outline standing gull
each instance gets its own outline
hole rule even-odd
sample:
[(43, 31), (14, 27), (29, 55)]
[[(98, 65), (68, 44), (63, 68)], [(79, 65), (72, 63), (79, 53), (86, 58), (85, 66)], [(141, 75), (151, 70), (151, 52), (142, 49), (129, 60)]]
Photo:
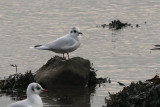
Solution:
[(41, 84), (36, 83), (33, 83), (29, 84), (29, 85), (27, 89), (27, 99), (13, 103), (7, 106), (8, 107), (43, 107), (43, 104), (40, 96), (38, 95), (43, 91), (47, 91), (47, 90), (42, 88), (40, 85)]
[(44, 45), (37, 45), (33, 47), (30, 48), (33, 48), (41, 50), (47, 50), (52, 51), (56, 53), (60, 53), (63, 54), (63, 58), (64, 58), (64, 54), (67, 53), (68, 57), (69, 60), (69, 53), (76, 50), (80, 45), (80, 41), (81, 35), (79, 34), (83, 34), (79, 31), (81, 30), (77, 27), (73, 27), (70, 32), (70, 33), (57, 39), (54, 41), (48, 43)]

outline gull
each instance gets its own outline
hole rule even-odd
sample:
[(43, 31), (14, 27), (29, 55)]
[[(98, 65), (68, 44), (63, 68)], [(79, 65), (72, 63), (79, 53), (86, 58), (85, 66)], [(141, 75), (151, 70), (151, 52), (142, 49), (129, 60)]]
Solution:
[(40, 84), (36, 83), (30, 83), (27, 89), (27, 99), (13, 103), (7, 106), (8, 107), (43, 107), (43, 104), (40, 96), (39, 95), (43, 90), (44, 92), (48, 90), (42, 88)]
[(78, 47), (79, 49), (80, 43), (81, 45), (80, 41), (81, 35), (79, 34), (83, 34), (79, 31), (81, 30), (77, 27), (73, 27), (70, 32), (70, 33), (55, 40), (46, 44), (42, 45), (37, 45), (33, 47), (30, 48), (33, 48), (41, 50), (47, 50), (52, 51), (56, 53), (60, 53), (63, 54), (63, 58), (64, 58), (64, 54), (67, 53), (68, 57), (69, 60), (69, 53), (75, 51)]

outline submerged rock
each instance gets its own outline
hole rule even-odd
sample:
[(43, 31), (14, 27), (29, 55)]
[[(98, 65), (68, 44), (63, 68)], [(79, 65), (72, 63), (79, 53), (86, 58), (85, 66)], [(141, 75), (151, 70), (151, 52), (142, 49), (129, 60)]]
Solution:
[(160, 79), (158, 75), (157, 74), (154, 78), (150, 79), (145, 82), (138, 81), (140, 82), (134, 83), (132, 82), (129, 86), (125, 87), (124, 88), (123, 90), (115, 94), (110, 94), (109, 92), (110, 99), (106, 99), (107, 106), (102, 106), (105, 107), (160, 107)]
[[(109, 27), (109, 29), (118, 30), (123, 28), (126, 27), (130, 26), (133, 27), (132, 25), (128, 23), (124, 23), (119, 20), (114, 20), (112, 21), (108, 24), (102, 24), (101, 27), (104, 28)], [(98, 27), (98, 26), (97, 25), (97, 27)]]
[(160, 50), (160, 45), (154, 45), (155, 47), (149, 50)]
[(73, 86), (84, 86), (89, 85), (95, 82), (96, 84), (96, 74), (91, 66), (91, 65), (90, 61), (79, 57), (75, 57), (68, 60), (64, 60), (64, 59), (58, 56), (54, 56), (56, 57), (52, 58), (36, 72), (35, 78), (36, 82), (40, 83), (43, 86), (50, 87), (63, 86), (67, 85), (66, 86), (70, 85)]
[(121, 29), (125, 27), (131, 26), (131, 24), (121, 22), (120, 20), (115, 20), (110, 23), (109, 24), (109, 28), (112, 29), (117, 30)]

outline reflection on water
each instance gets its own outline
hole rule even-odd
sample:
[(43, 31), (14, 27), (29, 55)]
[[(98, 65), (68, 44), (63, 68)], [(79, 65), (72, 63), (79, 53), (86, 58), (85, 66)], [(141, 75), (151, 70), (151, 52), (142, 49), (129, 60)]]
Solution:
[(25, 98), (26, 98), (26, 92), (20, 91), (19, 92), (15, 91), (0, 91), (0, 96), (7, 96), (11, 97), (11, 99), (16, 101), (21, 100)]
[(18, 91), (0, 91), (0, 102), (2, 103), (0, 103), (2, 107), (5, 107), (11, 103), (17, 101), (22, 100), (26, 98), (26, 96), (25, 92), (21, 91), (17, 92)]
[[(53, 40), (67, 33), (74, 26), (78, 26), (84, 35), (82, 38), (82, 44), (80, 48), (71, 54), (71, 57), (79, 56), (88, 59), (92, 61), (96, 70), (98, 70), (97, 75), (99, 77), (110, 77), (112, 82), (111, 84), (105, 84), (105, 86), (97, 87), (94, 94), (90, 93), (90, 107), (99, 107), (104, 105), (104, 99), (107, 95), (108, 91), (112, 92), (116, 92), (123, 88), (116, 83), (119, 81), (128, 85), (132, 81), (144, 80), (153, 77), (153, 75), (160, 73), (160, 51), (149, 51), (156, 44), (160, 44), (159, 33), (160, 35), (160, 7), (159, 9), (160, 0), (89, 0), (21, 0), (0, 0), (0, 58), (1, 62), (0, 67), (1, 78), (11, 74), (15, 73), (15, 69), (9, 66), (15, 63), (18, 67), (18, 72), (23, 73), (29, 70), (35, 71), (41, 67), (49, 59), (55, 55), (55, 53), (45, 51), (31, 50), (28, 47), (39, 44), (43, 44)], [(139, 23), (140, 28), (128, 28), (118, 31), (114, 31), (107, 29), (96, 28), (96, 25), (106, 24), (119, 18), (122, 21), (130, 23), (134, 26)], [(0, 97), (0, 105), (2, 102), (4, 106), (12, 102), (9, 97), (5, 96)], [(53, 104), (51, 97), (46, 97), (44, 94), (43, 99), (49, 104)], [(80, 97), (83, 98), (89, 98), (85, 95)], [(88, 104), (88, 100), (82, 100), (85, 102)], [(70, 104), (72, 102), (66, 102)], [(57, 104), (58, 101), (54, 103)]]
[[(87, 88), (77, 87), (64, 87), (59, 89), (54, 88), (56, 89), (49, 89), (53, 91), (52, 92), (50, 91), (46, 94), (42, 95), (42, 97), (45, 96), (43, 99), (44, 101), (45, 102), (50, 105), (57, 106), (55, 105), (60, 106), (65, 106), (80, 107), (90, 107), (90, 97), (91, 93), (93, 93), (95, 89), (94, 88), (90, 88), (86, 87)], [(47, 98), (46, 96), (47, 94)], [(47, 107), (47, 105), (45, 106)]]
[[(64, 106), (81, 107), (91, 107), (90, 100), (91, 93), (94, 93), (95, 89), (95, 87), (85, 87), (87, 88), (81, 87), (62, 87), (60, 88), (56, 88), (48, 89), (48, 92), (43, 93), (39, 96), (41, 96), (44, 103), (44, 107), (49, 107), (49, 106), (53, 107), (54, 105), (54, 107), (59, 106), (57, 107), (61, 106), (60, 107)], [(0, 97), (4, 96), (8, 96), (14, 101), (22, 100), (26, 98), (26, 96), (25, 92), (18, 91), (20, 92), (14, 91), (16, 92), (10, 91), (1, 91), (0, 93)]]

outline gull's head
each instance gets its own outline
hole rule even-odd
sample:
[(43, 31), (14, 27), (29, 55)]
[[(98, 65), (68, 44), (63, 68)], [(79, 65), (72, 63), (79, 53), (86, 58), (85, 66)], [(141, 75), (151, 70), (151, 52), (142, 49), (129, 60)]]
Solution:
[(47, 91), (47, 90), (42, 88), (40, 84), (36, 83), (30, 83), (27, 89), (27, 96), (31, 94), (39, 94), (43, 91)]
[(70, 32), (71, 35), (75, 35), (78, 36), (79, 34), (83, 34), (79, 31), (81, 30), (77, 27), (73, 27)]

